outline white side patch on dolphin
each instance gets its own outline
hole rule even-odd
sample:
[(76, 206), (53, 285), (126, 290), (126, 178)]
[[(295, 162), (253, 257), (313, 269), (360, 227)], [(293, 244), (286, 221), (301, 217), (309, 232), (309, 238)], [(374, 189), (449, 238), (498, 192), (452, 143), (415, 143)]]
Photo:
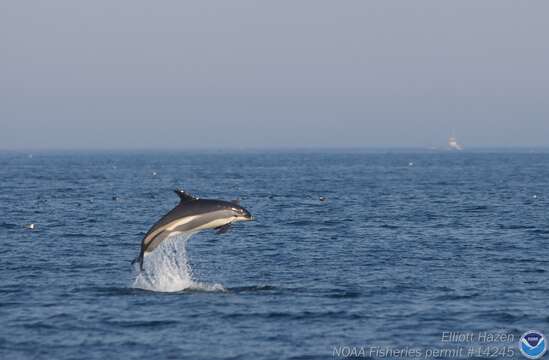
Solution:
[(176, 228), (192, 221), (198, 217), (200, 215), (196, 215), (194, 216), (190, 216), (174, 221), (167, 226), (165, 230), (172, 231), (176, 229)]

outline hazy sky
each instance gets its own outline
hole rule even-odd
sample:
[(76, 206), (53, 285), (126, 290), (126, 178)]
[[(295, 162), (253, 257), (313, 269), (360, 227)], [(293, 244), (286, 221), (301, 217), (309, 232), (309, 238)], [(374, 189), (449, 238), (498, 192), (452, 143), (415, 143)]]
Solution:
[(138, 1), (134, 0), (42, 1), (2, 0), (0, 6), (0, 149), (56, 148), (180, 148), (210, 146), (221, 147), (442, 146), (453, 129), (464, 146), (549, 146), (549, 1), (458, 1), (366, 1), (280, 1)]

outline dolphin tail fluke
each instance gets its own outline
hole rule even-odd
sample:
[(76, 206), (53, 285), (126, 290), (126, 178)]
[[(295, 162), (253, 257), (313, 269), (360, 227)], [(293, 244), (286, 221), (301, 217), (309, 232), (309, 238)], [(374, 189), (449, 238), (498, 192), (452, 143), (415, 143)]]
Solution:
[(133, 260), (132, 260), (131, 264), (133, 265), (138, 262), (139, 262), (139, 266), (141, 271), (143, 271), (144, 270), (143, 265), (143, 254), (141, 253), (140, 255)]

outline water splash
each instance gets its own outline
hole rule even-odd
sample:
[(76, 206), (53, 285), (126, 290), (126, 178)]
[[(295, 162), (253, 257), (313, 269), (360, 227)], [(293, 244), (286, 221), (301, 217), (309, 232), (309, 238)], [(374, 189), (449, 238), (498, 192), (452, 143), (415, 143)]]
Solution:
[(157, 249), (150, 254), (145, 256), (144, 261), (144, 269), (136, 274), (132, 287), (151, 291), (162, 292), (175, 292), (185, 290), (218, 291), (225, 291), (225, 288), (220, 284), (211, 284), (194, 281), (192, 275), (192, 270), (189, 264), (187, 255), (186, 246), (188, 241), (196, 232), (189, 232), (168, 237)]

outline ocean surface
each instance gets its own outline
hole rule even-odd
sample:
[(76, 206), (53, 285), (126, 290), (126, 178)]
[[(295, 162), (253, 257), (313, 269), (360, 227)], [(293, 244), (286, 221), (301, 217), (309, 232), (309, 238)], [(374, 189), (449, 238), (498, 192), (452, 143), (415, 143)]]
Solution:
[[(476, 358), (523, 358), (518, 349), (519, 336), (529, 329), (549, 332), (549, 153), (368, 151), (347, 151), (195, 152), (0, 153), (0, 359), (332, 359), (348, 357), (395, 358), (368, 353), (371, 346), (392, 349), (420, 348), (425, 359), (429, 349), (492, 345), (515, 350), (506, 355), (481, 353)], [(177, 186), (203, 198), (239, 199), (258, 221), (238, 224), (223, 236), (207, 230), (188, 238), (175, 239), (163, 256), (180, 265), (164, 269), (147, 289), (140, 285), (130, 261), (137, 256), (142, 237), (152, 224), (179, 202), (172, 190)], [(444, 331), (513, 335), (512, 341), (462, 343), (441, 340)], [(457, 358), (447, 353), (434, 358)], [(24, 225), (34, 223), (32, 231)]]

